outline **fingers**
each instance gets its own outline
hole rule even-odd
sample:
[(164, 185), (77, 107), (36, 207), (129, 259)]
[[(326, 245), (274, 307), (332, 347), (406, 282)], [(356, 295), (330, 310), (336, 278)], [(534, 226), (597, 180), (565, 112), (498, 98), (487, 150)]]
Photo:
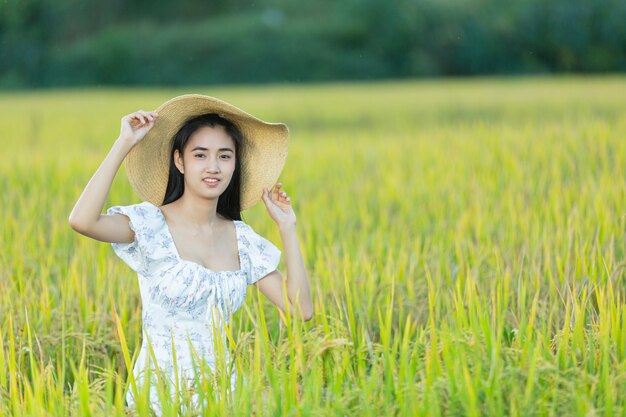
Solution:
[(271, 193), (271, 198), (273, 201), (277, 201), (279, 196), (279, 191), (278, 191), (280, 187), (279, 183), (272, 188)]
[[(290, 198), (289, 197), (285, 191), (279, 191), (279, 197), (281, 200), (282, 201), (288, 203), (290, 202)], [(277, 186), (279, 190), (282, 186), (282, 183), (277, 183)]]
[(270, 202), (274, 202), (289, 203), (290, 199), (286, 192), (280, 190), (282, 183), (278, 183), (270, 190), (266, 187), (263, 188), (262, 198), (266, 203)]
[(263, 189), (262, 197), (262, 201), (263, 199), (264, 203), (268, 204), (271, 200), (269, 193), (269, 191), (265, 186)]
[(290, 198), (285, 191), (280, 191), (280, 190), (282, 186), (282, 183), (277, 183), (273, 188), (273, 189), (270, 196), (272, 201), (281, 202), (279, 203), (289, 204), (290, 202)]
[(137, 127), (140, 127), (153, 122), (157, 119), (159, 113), (153, 112), (148, 112), (140, 110), (126, 116), (131, 124)]

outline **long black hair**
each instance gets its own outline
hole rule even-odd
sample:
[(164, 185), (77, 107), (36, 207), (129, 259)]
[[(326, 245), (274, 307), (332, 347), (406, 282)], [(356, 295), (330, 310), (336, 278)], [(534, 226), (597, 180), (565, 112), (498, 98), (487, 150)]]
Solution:
[(232, 138), (235, 145), (235, 168), (230, 183), (224, 192), (218, 198), (217, 212), (223, 216), (231, 220), (241, 220), (240, 190), (241, 180), (240, 150), (243, 144), (243, 135), (236, 125), (227, 119), (217, 114), (211, 113), (193, 117), (187, 120), (175, 135), (171, 144), (169, 175), (165, 196), (163, 201), (163, 205), (168, 204), (180, 198), (184, 192), (184, 176), (177, 168), (174, 162), (174, 156), (175, 150), (178, 150), (180, 155), (183, 156), (183, 151), (191, 135), (200, 128), (206, 126), (211, 127), (222, 126), (227, 134)]

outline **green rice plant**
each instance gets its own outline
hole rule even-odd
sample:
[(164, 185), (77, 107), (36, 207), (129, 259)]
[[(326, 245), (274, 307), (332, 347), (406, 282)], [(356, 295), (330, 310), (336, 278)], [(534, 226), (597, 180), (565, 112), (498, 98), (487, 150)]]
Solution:
[[(223, 359), (228, 349), (237, 373), (236, 389), (229, 393), (227, 373), (200, 363), (193, 387), (181, 380), (169, 382), (158, 370), (149, 375), (166, 415), (347, 416), (471, 416), (626, 415), (626, 233), (626, 198), (623, 168), (626, 164), (626, 84), (622, 76), (589, 78), (563, 77), (388, 82), (191, 89), (225, 99), (266, 120), (287, 122), (291, 132), (290, 152), (281, 179), (296, 208), (299, 233), (315, 303), (315, 318), (305, 323), (279, 311), (252, 286), (245, 303), (226, 327), (226, 343), (217, 354)], [(150, 384), (138, 384), (131, 371), (142, 341), (141, 300), (135, 274), (115, 256), (110, 246), (75, 234), (66, 221), (72, 206), (118, 134), (120, 116), (140, 108), (149, 109), (190, 89), (95, 89), (10, 92), (0, 93), (0, 133), (5, 146), (0, 165), (0, 416), (150, 416)], [(243, 213), (245, 221), (279, 246), (279, 234), (260, 204)], [(113, 184), (106, 206), (139, 202), (121, 171)], [(136, 410), (124, 404), (128, 389), (136, 396)]]

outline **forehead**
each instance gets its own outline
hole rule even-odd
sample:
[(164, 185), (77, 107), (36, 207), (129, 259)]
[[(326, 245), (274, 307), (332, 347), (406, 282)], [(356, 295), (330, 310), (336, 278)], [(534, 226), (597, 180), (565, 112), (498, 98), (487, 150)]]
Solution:
[(210, 126), (204, 126), (195, 131), (190, 137), (186, 145), (187, 150), (191, 150), (198, 146), (210, 149), (229, 148), (235, 150), (235, 142), (226, 132), (222, 126), (208, 127)]

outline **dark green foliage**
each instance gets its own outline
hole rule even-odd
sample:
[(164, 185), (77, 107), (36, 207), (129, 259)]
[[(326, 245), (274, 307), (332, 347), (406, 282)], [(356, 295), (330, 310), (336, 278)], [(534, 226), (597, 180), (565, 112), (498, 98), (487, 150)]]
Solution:
[(568, 72), (617, 72), (626, 70), (626, 2), (619, 0), (530, 0), (507, 2), (492, 0), (360, 0), (301, 2), (293, 0), (261, 0), (254, 2), (239, 0), (126, 1), (66, 0), (0, 0), (0, 88), (88, 85), (177, 85), (371, 79), (428, 76)]

